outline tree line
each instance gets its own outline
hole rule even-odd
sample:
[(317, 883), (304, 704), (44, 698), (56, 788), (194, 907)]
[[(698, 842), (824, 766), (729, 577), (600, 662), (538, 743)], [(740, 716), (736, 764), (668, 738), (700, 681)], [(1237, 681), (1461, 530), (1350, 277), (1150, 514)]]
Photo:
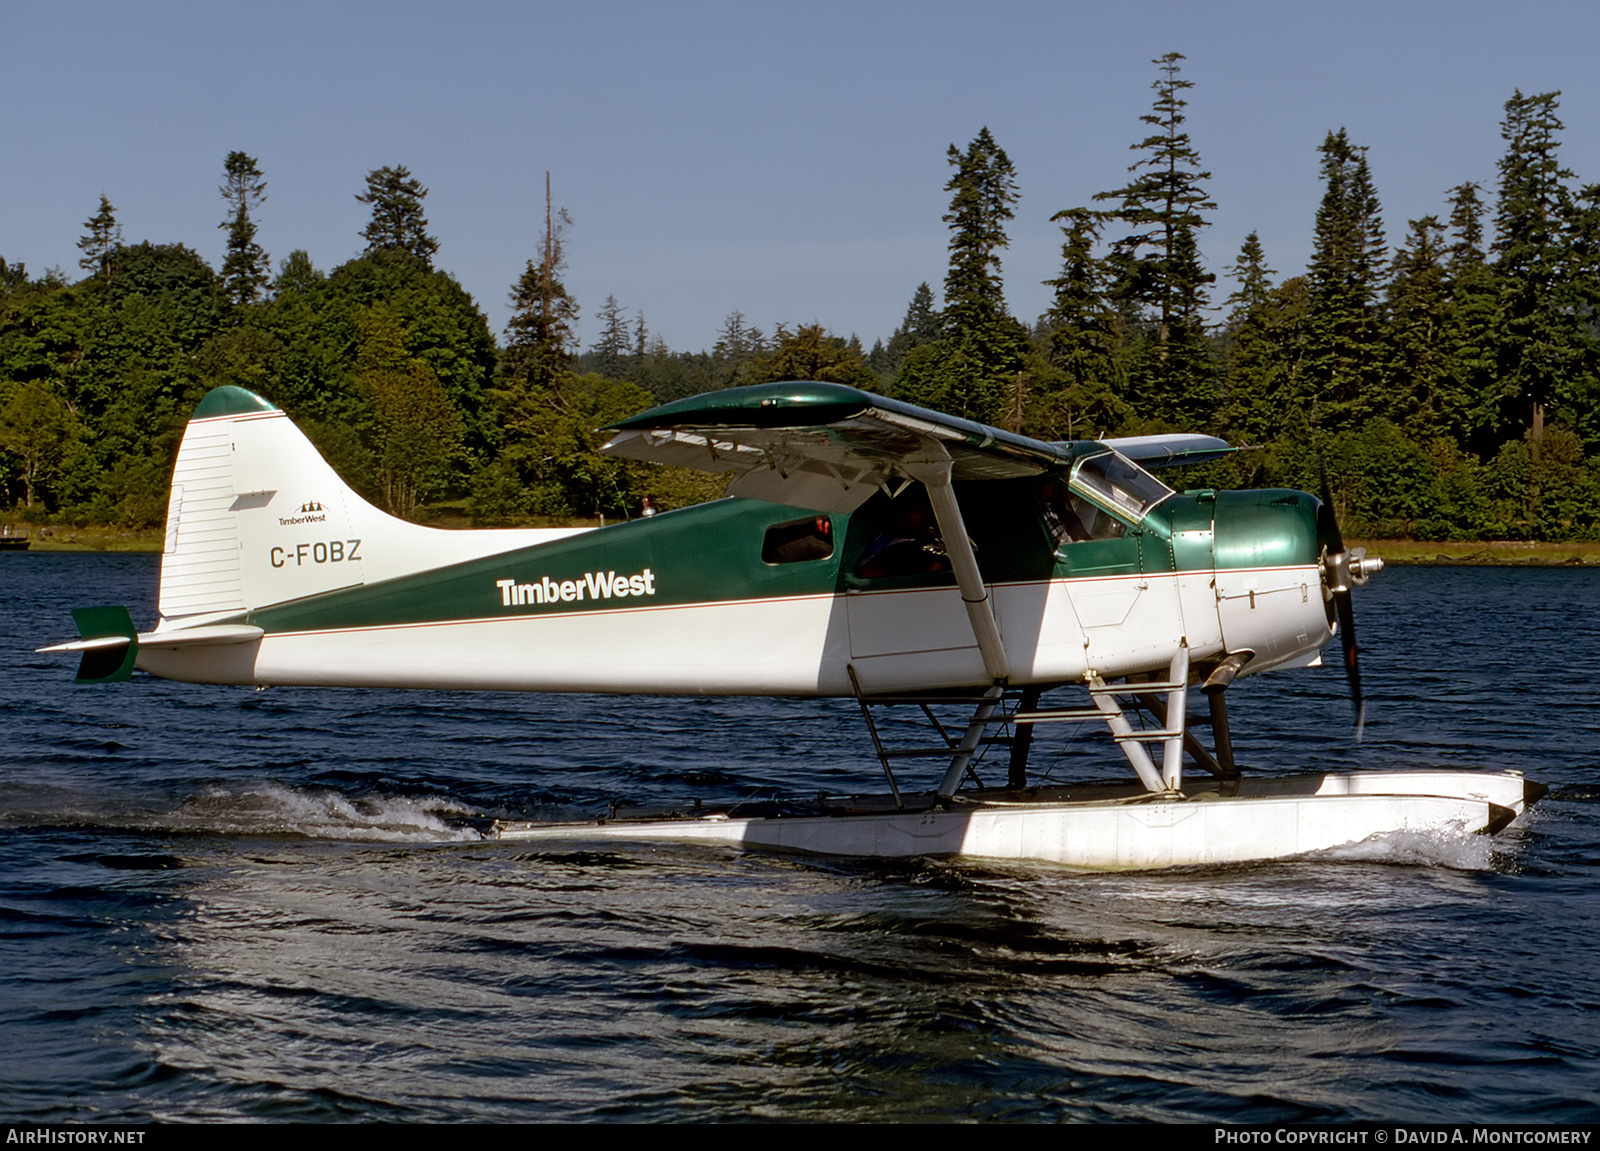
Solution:
[(564, 286), (570, 217), (547, 197), (542, 237), (511, 288), (512, 318), (497, 340), (477, 303), (442, 269), (424, 210), (428, 190), (403, 166), (375, 169), (356, 198), (371, 209), (361, 256), (325, 273), (297, 250), (274, 267), (256, 239), (267, 183), (254, 157), (234, 151), (223, 162), (225, 257), (219, 270), (184, 245), (126, 243), (109, 197), (84, 224), (80, 279), (0, 263), (0, 485), (24, 516), (146, 525), (162, 522), (167, 474), (189, 411), (209, 387), (238, 383), (286, 408), (355, 488), (402, 516), (451, 500), (483, 524), (635, 514), (645, 496), (666, 508), (713, 496), (712, 478), (599, 457), (599, 427), (653, 404), (727, 386), (792, 378), (843, 382), (1049, 440), (1177, 430), (1210, 431), (1251, 449), (1185, 477), (1189, 485), (1315, 487), (1326, 471), (1348, 533), (1426, 538), (1593, 538), (1600, 534), (1600, 184), (1582, 184), (1560, 163), (1559, 93), (1512, 94), (1499, 129), (1506, 146), (1492, 186), (1466, 179), (1440, 194), (1448, 214), (1408, 221), (1400, 246), (1390, 249), (1366, 149), (1336, 128), (1315, 149), (1324, 193), (1314, 219), (1311, 266), (1280, 282), (1254, 232), (1220, 278), (1201, 261), (1198, 238), (1215, 208), (1198, 148), (1184, 128), (1190, 84), (1175, 52), (1156, 59), (1155, 97), (1121, 184), (1053, 215), (1063, 236), (1051, 307), (1030, 324), (1011, 315), (1004, 298), (1002, 262), (1020, 188), (1013, 163), (988, 130), (949, 152), (948, 262), (940, 296), (918, 284), (900, 326), (870, 349), (813, 324), (778, 323), (767, 333), (732, 311), (710, 351), (676, 352), (613, 296), (599, 306), (596, 343), (578, 347), (578, 304)]

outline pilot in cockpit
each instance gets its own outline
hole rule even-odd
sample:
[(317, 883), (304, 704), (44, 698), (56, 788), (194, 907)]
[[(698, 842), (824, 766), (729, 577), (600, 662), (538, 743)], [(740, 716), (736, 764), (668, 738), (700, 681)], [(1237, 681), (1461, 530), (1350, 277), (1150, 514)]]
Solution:
[(1058, 549), (1066, 544), (1094, 539), (1106, 539), (1120, 537), (1125, 529), (1121, 522), (1104, 512), (1096, 505), (1073, 492), (1065, 478), (1056, 476), (1042, 479), (1035, 489), (1042, 520), (1051, 537), (1053, 546)]

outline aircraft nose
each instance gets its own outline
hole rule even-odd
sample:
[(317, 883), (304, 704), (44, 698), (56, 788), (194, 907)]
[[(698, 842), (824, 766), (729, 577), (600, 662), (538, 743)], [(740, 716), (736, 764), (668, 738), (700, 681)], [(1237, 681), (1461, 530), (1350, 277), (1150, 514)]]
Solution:
[(1317, 499), (1307, 493), (1285, 490), (1218, 492), (1213, 521), (1214, 589), (1224, 648), (1231, 653), (1250, 653), (1250, 670), (1259, 671), (1281, 666), (1300, 666), (1313, 660), (1333, 633), (1334, 618), (1321, 575)]

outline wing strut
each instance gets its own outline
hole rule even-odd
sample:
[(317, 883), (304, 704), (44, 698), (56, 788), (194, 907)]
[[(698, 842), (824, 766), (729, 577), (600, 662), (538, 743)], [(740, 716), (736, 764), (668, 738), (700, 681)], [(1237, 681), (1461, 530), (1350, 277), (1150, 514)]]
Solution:
[(945, 548), (953, 569), (986, 670), (992, 681), (1002, 683), (1010, 678), (1009, 662), (992, 611), (990, 602), (951, 482), (952, 460), (945, 448), (934, 440), (924, 440), (922, 452), (905, 462), (904, 470), (926, 487)]

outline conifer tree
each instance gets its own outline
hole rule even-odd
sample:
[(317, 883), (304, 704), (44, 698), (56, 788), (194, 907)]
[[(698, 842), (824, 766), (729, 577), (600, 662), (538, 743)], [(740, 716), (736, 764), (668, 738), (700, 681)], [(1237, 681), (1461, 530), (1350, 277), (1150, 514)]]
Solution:
[(1600, 184), (1587, 184), (1574, 193), (1567, 229), (1567, 253), (1564, 272), (1557, 290), (1558, 308), (1572, 318), (1576, 354), (1561, 395), (1559, 418), (1568, 424), (1590, 445), (1600, 444)]
[(1243, 242), (1236, 262), (1225, 270), (1239, 286), (1225, 301), (1231, 307), (1223, 327), (1223, 351), (1226, 368), (1223, 378), (1220, 417), (1228, 435), (1245, 443), (1260, 443), (1276, 436), (1283, 427), (1282, 408), (1288, 398), (1281, 372), (1283, 358), (1276, 339), (1278, 318), (1272, 281), (1275, 271), (1266, 266), (1266, 257), (1257, 233), (1251, 232)]
[(956, 171), (944, 188), (952, 194), (950, 210), (943, 218), (951, 232), (940, 341), (908, 355), (896, 384), (896, 393), (916, 403), (987, 422), (995, 423), (1018, 381), (1027, 340), (1026, 329), (1007, 313), (1003, 292), (1000, 253), (1009, 245), (1005, 227), (1018, 197), (1014, 166), (985, 126), (964, 153), (952, 144), (946, 158)]
[(591, 349), (593, 368), (602, 375), (613, 379), (622, 378), (632, 342), (628, 322), (614, 295), (609, 295), (596, 315), (601, 323), (601, 334)]
[(225, 181), (219, 191), (232, 210), (230, 216), (217, 226), (228, 232), (227, 253), (222, 268), (224, 292), (237, 307), (254, 301), (270, 280), (270, 259), (255, 240), (257, 226), (250, 216), (251, 207), (260, 205), (265, 199), (266, 184), (255, 159), (240, 151), (231, 151), (225, 160)]
[(1128, 169), (1135, 176), (1127, 186), (1095, 195), (1096, 200), (1118, 201), (1119, 206), (1105, 213), (1128, 232), (1113, 242), (1109, 261), (1113, 269), (1112, 294), (1137, 324), (1148, 327), (1151, 343), (1140, 400), (1151, 409), (1147, 415), (1185, 423), (1205, 419), (1210, 402), (1212, 372), (1205, 341), (1203, 313), (1207, 303), (1207, 287), (1216, 277), (1204, 271), (1199, 259), (1197, 233), (1207, 222), (1202, 213), (1217, 208), (1201, 184), (1210, 179), (1186, 131), (1183, 93), (1194, 85), (1178, 78), (1182, 54), (1170, 53), (1153, 61), (1163, 74), (1152, 86), (1157, 95), (1152, 111), (1139, 119), (1157, 130), (1130, 147), (1146, 155)]
[(878, 359), (869, 358), (872, 367), (882, 376), (892, 379), (898, 372), (906, 356), (914, 349), (936, 343), (940, 337), (942, 317), (935, 305), (931, 286), (925, 281), (918, 285), (909, 304), (904, 318), (881, 351)]
[(1514, 426), (1525, 421), (1534, 446), (1542, 438), (1547, 407), (1555, 398), (1576, 354), (1570, 317), (1561, 313), (1554, 289), (1566, 255), (1563, 231), (1573, 208), (1567, 182), (1573, 174), (1558, 163), (1559, 135), (1564, 126), (1557, 116), (1559, 91), (1525, 97), (1518, 89), (1506, 104), (1501, 136), (1509, 147), (1499, 163), (1499, 196), (1496, 216), (1495, 267), (1500, 286), (1502, 330), (1497, 361), (1509, 423)]
[[(607, 413), (596, 420), (596, 396), (608, 393), (607, 382), (598, 376), (575, 376), (572, 369), (578, 306), (561, 280), (566, 266), (565, 236), (573, 221), (565, 209), (554, 210), (547, 172), (545, 226), (536, 259), (529, 260), (510, 297), (513, 309), (494, 393), (504, 440), (496, 482), (501, 503), (525, 499), (540, 511), (558, 515), (592, 511), (605, 497), (596, 485), (616, 485), (617, 465), (598, 458), (594, 431), (623, 412)], [(521, 491), (515, 499), (504, 492)]]
[(367, 192), (356, 196), (357, 201), (372, 206), (372, 216), (367, 226), (360, 234), (367, 242), (366, 251), (370, 253), (388, 249), (398, 249), (410, 252), (429, 265), (439, 246), (438, 241), (427, 232), (428, 222), (423, 211), (423, 202), (429, 191), (403, 166), (379, 168), (367, 175)]
[(1363, 149), (1352, 144), (1343, 128), (1329, 134), (1319, 149), (1325, 193), (1316, 216), (1310, 279), (1314, 306), (1307, 367), (1310, 394), (1322, 423), (1337, 427), (1359, 423), (1381, 407), (1382, 348), (1379, 294), (1386, 253), (1380, 206)]
[(1453, 238), (1448, 250), (1451, 273), (1458, 273), (1463, 266), (1470, 264), (1483, 264), (1484, 258), (1482, 217), (1484, 210), (1480, 194), (1481, 186), (1475, 182), (1465, 182), (1450, 189), (1451, 214), (1449, 224)]
[(763, 354), (768, 350), (767, 340), (761, 329), (747, 323), (747, 317), (737, 309), (726, 316), (712, 353), (713, 362), (721, 376), (729, 381), (742, 378), (741, 370), (750, 360)]
[(1227, 299), (1225, 303), (1233, 308), (1232, 316), (1241, 318), (1253, 310), (1265, 304), (1272, 289), (1272, 278), (1277, 271), (1266, 267), (1266, 258), (1258, 234), (1253, 231), (1243, 241), (1237, 261), (1227, 269), (1228, 275), (1240, 285)]
[(949, 164), (957, 170), (944, 189), (952, 194), (950, 210), (943, 218), (951, 232), (949, 268), (945, 280), (944, 332), (964, 340), (978, 335), (998, 317), (1005, 315), (1000, 253), (1010, 244), (1004, 226), (1014, 215), (1012, 206), (1018, 199), (1014, 166), (985, 126), (963, 154), (953, 143), (946, 154)]
[(1450, 389), (1456, 400), (1450, 431), (1459, 444), (1480, 455), (1491, 456), (1499, 445), (1493, 434), (1502, 421), (1496, 362), (1499, 324), (1498, 283), (1485, 258), (1483, 221), (1484, 208), (1478, 183), (1467, 182), (1450, 189), (1450, 242), (1445, 260), (1450, 308), (1443, 344)]
[(1435, 216), (1409, 222), (1410, 231), (1402, 248), (1396, 253), (1387, 296), (1388, 337), (1390, 360), (1385, 376), (1390, 382), (1386, 416), (1402, 427), (1414, 442), (1426, 444), (1448, 432), (1458, 406), (1447, 361), (1447, 334), (1451, 327), (1453, 310), (1445, 264), (1444, 227)]
[(534, 391), (558, 390), (562, 380), (570, 371), (579, 309), (560, 278), (566, 267), (565, 236), (572, 222), (566, 209), (553, 210), (547, 172), (545, 229), (536, 260), (530, 259), (511, 292), (513, 315), (506, 329), (507, 344), (501, 362), (501, 381)]
[(1076, 438), (1093, 433), (1108, 434), (1118, 428), (1131, 414), (1119, 394), (1123, 380), (1117, 357), (1118, 317), (1106, 300), (1107, 273), (1103, 263), (1094, 254), (1101, 218), (1097, 213), (1082, 207), (1060, 211), (1051, 219), (1061, 224), (1063, 234), (1061, 275), (1045, 284), (1054, 288), (1053, 305), (1040, 321), (1042, 363), (1038, 370), (1043, 394), (1032, 422), (1040, 433), (1050, 438)]
[(98, 212), (83, 224), (88, 233), (78, 240), (77, 245), (85, 254), (79, 261), (80, 267), (108, 282), (112, 279), (112, 256), (120, 246), (122, 232), (115, 215), (116, 209), (102, 192)]

